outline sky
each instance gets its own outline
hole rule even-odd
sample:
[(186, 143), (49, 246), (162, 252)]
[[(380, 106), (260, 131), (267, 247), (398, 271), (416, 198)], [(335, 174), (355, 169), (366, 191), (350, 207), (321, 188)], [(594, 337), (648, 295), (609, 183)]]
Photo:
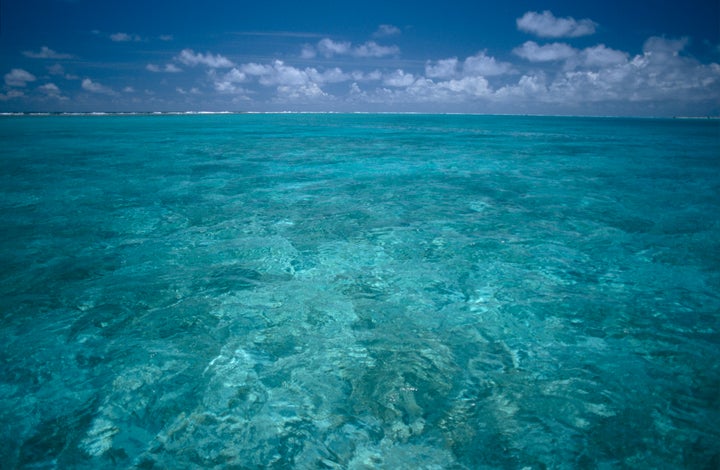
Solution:
[(0, 112), (288, 111), (478, 113), (658, 116), (695, 116), (720, 115), (720, 0), (611, 0), (483, 1), (365, 0), (356, 2), (277, 0), (251, 1), (187, 0), (0, 0)]

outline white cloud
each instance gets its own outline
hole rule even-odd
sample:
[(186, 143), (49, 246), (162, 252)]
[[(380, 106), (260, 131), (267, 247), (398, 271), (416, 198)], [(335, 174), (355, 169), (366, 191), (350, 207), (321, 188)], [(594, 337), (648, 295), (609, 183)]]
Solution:
[(506, 104), (523, 101), (527, 103), (542, 103), (585, 111), (593, 110), (595, 106), (609, 106), (617, 112), (632, 114), (643, 114), (646, 108), (654, 113), (670, 113), (679, 106), (694, 106), (703, 103), (720, 103), (720, 64), (703, 64), (681, 54), (688, 40), (653, 37), (646, 41), (642, 53), (631, 58), (627, 53), (598, 45), (576, 52), (570, 63), (574, 68), (560, 70), (553, 80), (546, 80), (543, 74), (527, 73), (515, 84), (509, 84), (497, 90), (494, 95), (495, 99)]
[[(498, 61), (493, 57), (487, 55), (485, 51), (480, 51), (476, 55), (468, 57), (462, 62), (462, 76), (496, 76), (513, 73), (515, 70), (511, 63)], [(458, 59), (454, 58), (443, 59), (436, 62), (427, 62), (425, 66), (425, 75), (429, 78), (437, 78), (441, 79), (458, 77), (459, 73), (459, 69), (460, 63)]]
[(330, 57), (334, 55), (340, 55), (349, 54), (351, 50), (351, 42), (336, 42), (328, 38), (324, 38), (318, 42), (317, 49), (323, 56)]
[(512, 64), (505, 62), (499, 62), (493, 57), (487, 56), (484, 51), (473, 56), (469, 57), (464, 61), (463, 68), (464, 74), (472, 76), (476, 75), (489, 76), (496, 76), (511, 73), (514, 71)]
[(215, 81), (214, 86), (215, 90), (221, 93), (241, 94), (245, 94), (247, 92), (244, 88), (236, 86), (235, 84), (229, 81)]
[(283, 61), (277, 60), (270, 65), (251, 63), (243, 64), (238, 71), (246, 77), (253, 77), (257, 78), (260, 84), (266, 86), (302, 86), (314, 83), (320, 85), (328, 83), (337, 83), (350, 80), (352, 77), (337, 67), (325, 70), (321, 72), (314, 68), (309, 68), (301, 69), (287, 65)]
[(685, 37), (678, 39), (669, 39), (658, 37), (650, 37), (645, 42), (643, 46), (643, 52), (647, 54), (654, 54), (668, 56), (676, 56), (686, 47), (689, 42), (689, 38)]
[(588, 19), (576, 20), (572, 17), (562, 18), (555, 17), (551, 12), (546, 10), (541, 13), (535, 12), (526, 12), (522, 17), (517, 19), (516, 23), (519, 30), (543, 37), (557, 38), (564, 37), (579, 37), (594, 34), (598, 24)]
[(602, 44), (601, 44), (587, 48), (582, 51), (583, 62), (586, 67), (607, 67), (626, 63), (628, 59), (628, 55), (627, 53), (609, 48)]
[(397, 27), (393, 25), (387, 24), (381, 24), (372, 36), (377, 38), (384, 37), (400, 35), (402, 31)]
[(491, 94), (488, 81), (483, 76), (469, 76), (471, 77), (466, 77), (456, 80), (455, 79), (438, 83), (438, 87), (445, 88), (455, 93), (456, 93), (474, 96), (476, 97), (487, 96)]
[(350, 76), (353, 80), (358, 81), (377, 81), (382, 80), (383, 76), (382, 72), (376, 69), (369, 72), (363, 72), (358, 70), (351, 72)]
[[(720, 102), (720, 64), (702, 64), (693, 58), (682, 55), (688, 40), (652, 37), (646, 41), (642, 53), (632, 57), (628, 53), (599, 44), (583, 49), (576, 49), (562, 43), (539, 45), (531, 41), (516, 49), (515, 54), (530, 61), (529, 69), (513, 82), (498, 78), (498, 87), (492, 87), (485, 75), (518, 73), (516, 67), (496, 60), (482, 52), (461, 61), (455, 58), (426, 62), (424, 78), (401, 69), (384, 74), (381, 87), (360, 87), (357, 80), (363, 76), (359, 73), (350, 74), (354, 80), (347, 97), (349, 103), (367, 102), (383, 107), (432, 104), (432, 109), (462, 109), (482, 103), (483, 109), (505, 112), (528, 112), (613, 113), (626, 114), (671, 113), (680, 107), (715, 109)], [(535, 63), (542, 64), (542, 71), (532, 69)]]
[(309, 45), (304, 46), (301, 53), (301, 57), (306, 59), (315, 57), (316, 51), (328, 58), (337, 55), (348, 55), (360, 58), (378, 58), (393, 55), (397, 55), (400, 51), (398, 47), (394, 45), (390, 46), (384, 46), (379, 44), (374, 41), (369, 41), (358, 46), (353, 47), (352, 43), (347, 41), (339, 42), (334, 41), (328, 38), (324, 38), (317, 43), (316, 50)]
[(312, 59), (316, 57), (317, 53), (315, 49), (312, 45), (306, 44), (302, 47), (300, 58), (305, 59)]
[(160, 39), (162, 41), (171, 41), (174, 39), (173, 35), (161, 35), (157, 38)]
[(157, 73), (162, 72), (171, 73), (175, 73), (182, 72), (182, 69), (173, 64), (169, 63), (162, 67), (155, 64), (147, 64), (146, 69), (151, 72)]
[(541, 73), (530, 73), (532, 74), (522, 76), (516, 84), (512, 84), (506, 85), (500, 88), (495, 92), (495, 96), (498, 100), (510, 102), (530, 98), (534, 101), (543, 101), (547, 91), (545, 75)]
[(81, 87), (85, 90), (93, 93), (113, 95), (115, 93), (112, 89), (97, 82), (95, 82), (88, 78), (84, 78), (81, 83)]
[(276, 85), (285, 87), (292, 86), (300, 87), (309, 85), (311, 81), (306, 71), (304, 71), (291, 66), (285, 65), (281, 60), (276, 60), (270, 69), (270, 73), (260, 77), (260, 83), (267, 86)]
[(430, 78), (449, 78), (456, 75), (459, 62), (457, 58), (453, 57), (454, 58), (443, 59), (433, 63), (428, 61), (425, 66), (425, 75)]
[(337, 67), (325, 70), (322, 72), (318, 72), (315, 68), (310, 68), (306, 69), (306, 72), (312, 81), (320, 84), (331, 83), (338, 83), (350, 80), (351, 76), (347, 74)]
[(361, 89), (357, 83), (353, 82), (349, 87), (349, 91), (351, 100), (356, 101), (360, 100), (367, 101), (367, 93)]
[(11, 72), (7, 73), (4, 77), (6, 85), (12, 87), (25, 87), (28, 82), (32, 82), (36, 80), (36, 77), (32, 74), (22, 69), (12, 69)]
[[(246, 81), (256, 80), (260, 85), (268, 87), (275, 86), (279, 98), (293, 100), (316, 98), (325, 98), (330, 96), (322, 90), (321, 85), (328, 83), (335, 83), (350, 80), (351, 76), (345, 73), (339, 68), (333, 68), (321, 72), (314, 68), (300, 69), (286, 64), (282, 61), (276, 60), (269, 64), (262, 64), (252, 63), (242, 64), (237, 70), (238, 78), (242, 77)], [(215, 82), (216, 89), (220, 86), (225, 86), (221, 79)], [(227, 77), (223, 77), (227, 82)]]
[(384, 80), (383, 84), (391, 88), (380, 88), (373, 90), (360, 90), (356, 83), (351, 88), (352, 97), (354, 101), (361, 99), (371, 103), (386, 104), (401, 103), (405, 104), (420, 103), (433, 103), (437, 105), (459, 104), (478, 99), (491, 99), (493, 92), (487, 80), (481, 76), (469, 76), (436, 82), (428, 78), (420, 77), (415, 77), (399, 68)]
[(134, 93), (137, 91), (131, 86), (127, 86), (123, 88), (123, 92), (126, 93)]
[(109, 35), (110, 39), (114, 42), (138, 42), (142, 40), (142, 39), (139, 35), (120, 32)]
[(225, 79), (234, 83), (244, 82), (246, 80), (247, 76), (236, 68), (234, 68), (224, 76)]
[(412, 73), (407, 73), (400, 69), (398, 69), (393, 72), (385, 77), (384, 78), (383, 82), (386, 86), (399, 87), (407, 87), (415, 82), (415, 78)]
[(218, 77), (213, 69), (210, 73), (210, 75), (213, 79), (214, 83), (213, 83), (215, 90), (222, 93), (245, 94), (246, 90), (243, 88), (236, 85), (236, 84), (244, 82), (248, 79), (247, 74), (241, 71), (237, 68), (233, 68), (228, 72)]
[[(713, 99), (720, 100), (720, 66), (715, 63), (704, 65), (693, 59), (680, 54), (688, 42), (687, 38), (671, 39), (652, 37), (645, 42), (642, 55), (638, 55), (622, 68), (626, 76), (632, 76), (636, 99), (657, 99), (663, 95), (668, 99), (695, 99), (700, 91), (708, 102)], [(629, 86), (626, 79), (625, 87)]]
[(371, 102), (380, 103), (444, 103), (457, 101), (456, 95), (444, 87), (440, 86), (429, 79), (423, 78), (419, 78), (406, 87), (389, 89), (385, 88), (377, 89), (371, 92), (365, 92), (366, 99)]
[(234, 65), (229, 59), (221, 55), (213, 55), (209, 53), (204, 54), (200, 53), (196, 53), (191, 49), (184, 49), (176, 59), (177, 60), (185, 65), (190, 66), (204, 65), (211, 68), (228, 68)]
[(244, 73), (248, 75), (255, 76), (261, 76), (272, 72), (272, 67), (268, 65), (259, 64), (255, 63), (248, 63), (240, 65), (240, 70)]
[(40, 59), (53, 59), (57, 60), (66, 59), (70, 59), (74, 57), (73, 55), (69, 54), (59, 53), (51, 49), (46, 46), (42, 46), (39, 52), (27, 51), (22, 52), (26, 57)]
[(58, 95), (60, 94), (60, 90), (58, 86), (53, 83), (49, 83), (39, 86), (38, 88), (39, 90), (49, 95)]
[(523, 58), (532, 62), (543, 62), (563, 60), (573, 57), (577, 54), (576, 50), (570, 46), (564, 43), (556, 43), (546, 44), (541, 46), (533, 41), (527, 41), (521, 46), (514, 49), (513, 53)]
[(382, 46), (373, 41), (369, 41), (353, 49), (352, 54), (357, 57), (374, 57), (378, 58), (393, 55), (397, 55), (400, 51), (397, 46)]
[(325, 97), (329, 96), (315, 83), (308, 83), (308, 84), (297, 86), (292, 86), (282, 85), (278, 87), (277, 91), (280, 96), (285, 99), (296, 100), (303, 100), (309, 98), (316, 98)]

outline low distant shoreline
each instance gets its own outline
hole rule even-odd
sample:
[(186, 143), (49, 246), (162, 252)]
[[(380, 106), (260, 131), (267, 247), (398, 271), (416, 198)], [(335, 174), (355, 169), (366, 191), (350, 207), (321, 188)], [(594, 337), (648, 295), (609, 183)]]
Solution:
[(324, 111), (143, 111), (121, 112), (97, 112), (0, 112), (0, 117), (39, 116), (168, 116), (191, 115), (267, 115), (290, 114), (303, 114), (322, 115), (326, 114), (347, 115), (434, 115), (438, 116), (449, 115), (472, 116), (539, 117), (591, 118), (628, 119), (662, 119), (685, 120), (720, 120), (720, 116), (651, 116), (593, 115), (513, 114), (457, 113), (396, 112), (366, 112), (362, 111), (348, 112)]

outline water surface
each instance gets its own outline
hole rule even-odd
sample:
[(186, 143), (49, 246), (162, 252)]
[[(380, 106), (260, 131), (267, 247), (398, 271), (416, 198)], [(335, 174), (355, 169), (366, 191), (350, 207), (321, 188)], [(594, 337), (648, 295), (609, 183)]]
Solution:
[(369, 115), (192, 115), (0, 117), (0, 454), (8, 468), (508, 468), (717, 468), (720, 463), (720, 122), (714, 121), (477, 116)]

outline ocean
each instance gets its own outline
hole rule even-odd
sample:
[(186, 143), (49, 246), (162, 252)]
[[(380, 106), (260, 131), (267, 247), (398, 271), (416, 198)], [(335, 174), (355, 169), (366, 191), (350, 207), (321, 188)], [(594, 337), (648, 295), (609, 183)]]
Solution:
[(432, 469), (719, 468), (720, 456), (720, 120), (448, 115), (339, 114), (204, 114), (199, 115), (1, 116), (0, 123), (0, 460), (2, 468), (167, 468)]

